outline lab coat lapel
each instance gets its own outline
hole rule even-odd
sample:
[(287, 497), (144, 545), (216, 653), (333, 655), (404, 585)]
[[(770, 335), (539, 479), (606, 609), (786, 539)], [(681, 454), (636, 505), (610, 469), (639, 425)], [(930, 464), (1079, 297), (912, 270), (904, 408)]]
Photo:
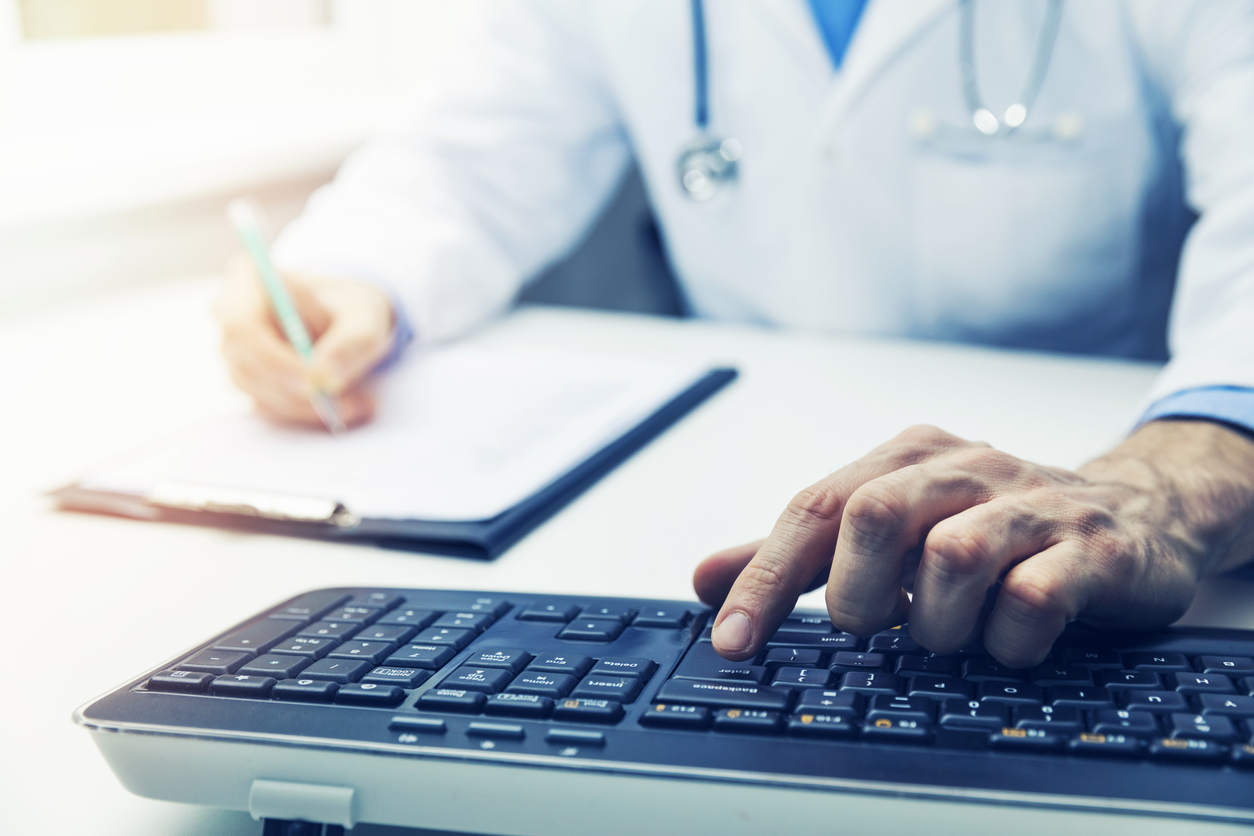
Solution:
[(841, 70), (836, 79), (823, 116), (821, 135), (829, 137), (848, 111), (874, 82), (884, 68), (925, 28), (945, 12), (957, 4), (957, 0), (872, 0), (868, 5), (851, 42)]

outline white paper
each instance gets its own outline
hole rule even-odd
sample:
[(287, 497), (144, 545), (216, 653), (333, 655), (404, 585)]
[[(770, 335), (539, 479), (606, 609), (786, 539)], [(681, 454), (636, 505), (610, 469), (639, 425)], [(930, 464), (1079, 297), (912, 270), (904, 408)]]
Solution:
[(379, 409), (373, 422), (337, 437), (318, 431), (283, 428), (251, 416), (216, 428), (163, 455), (159, 465), (151, 459), (90, 476), (81, 484), (92, 489), (138, 491), (139, 481), (156, 480), (336, 500), (362, 518), (465, 521), (490, 519), (520, 502), (631, 429), (710, 370), (706, 366), (609, 356), (500, 351), (466, 345), (423, 351), (387, 373), (379, 384)]

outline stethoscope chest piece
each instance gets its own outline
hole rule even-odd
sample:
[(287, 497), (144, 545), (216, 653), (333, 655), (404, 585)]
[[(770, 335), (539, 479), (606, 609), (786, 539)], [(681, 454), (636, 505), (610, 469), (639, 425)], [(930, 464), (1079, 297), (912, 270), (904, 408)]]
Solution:
[(722, 187), (735, 181), (738, 174), (738, 162), (742, 151), (740, 143), (734, 139), (721, 139), (703, 134), (687, 144), (681, 149), (676, 161), (676, 173), (680, 186), (688, 197), (696, 201), (706, 201), (713, 197)]

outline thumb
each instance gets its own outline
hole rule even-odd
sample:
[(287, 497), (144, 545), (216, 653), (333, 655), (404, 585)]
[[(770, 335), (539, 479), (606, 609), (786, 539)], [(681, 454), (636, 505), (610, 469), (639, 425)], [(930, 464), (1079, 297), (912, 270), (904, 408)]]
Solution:
[(313, 382), (329, 394), (338, 394), (352, 388), (368, 374), (388, 352), (391, 340), (391, 323), (364, 310), (350, 309), (338, 311), (314, 347), (314, 362), (310, 370)]

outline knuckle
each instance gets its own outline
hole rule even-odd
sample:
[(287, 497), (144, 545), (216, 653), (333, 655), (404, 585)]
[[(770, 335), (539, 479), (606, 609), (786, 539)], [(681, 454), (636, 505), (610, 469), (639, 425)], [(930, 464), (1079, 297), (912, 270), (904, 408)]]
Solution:
[(742, 591), (755, 598), (771, 598), (788, 590), (790, 573), (786, 564), (777, 557), (759, 552), (742, 571), (738, 581)]
[(988, 478), (1003, 481), (1012, 481), (1021, 475), (1024, 469), (1024, 463), (1017, 457), (991, 447), (976, 446), (964, 448), (951, 454), (951, 462), (963, 470), (980, 474)]
[(798, 493), (789, 503), (786, 512), (793, 520), (804, 525), (828, 525), (839, 520), (845, 503), (844, 496), (831, 485), (821, 482), (810, 486)]
[(1026, 564), (1021, 564), (1004, 579), (1000, 595), (1008, 596), (1015, 609), (1032, 621), (1038, 622), (1055, 620), (1061, 618), (1070, 621), (1076, 613), (1070, 613), (1071, 605), (1064, 584), (1057, 575), (1029, 569)]
[(878, 538), (890, 536), (905, 527), (909, 512), (909, 502), (892, 486), (883, 483), (887, 480), (881, 479), (858, 490), (849, 500), (845, 508), (844, 521), (856, 534)]
[(980, 574), (995, 561), (994, 548), (986, 533), (977, 527), (949, 522), (943, 522), (932, 529), (925, 541), (925, 558), (936, 571), (949, 576), (966, 576)]

